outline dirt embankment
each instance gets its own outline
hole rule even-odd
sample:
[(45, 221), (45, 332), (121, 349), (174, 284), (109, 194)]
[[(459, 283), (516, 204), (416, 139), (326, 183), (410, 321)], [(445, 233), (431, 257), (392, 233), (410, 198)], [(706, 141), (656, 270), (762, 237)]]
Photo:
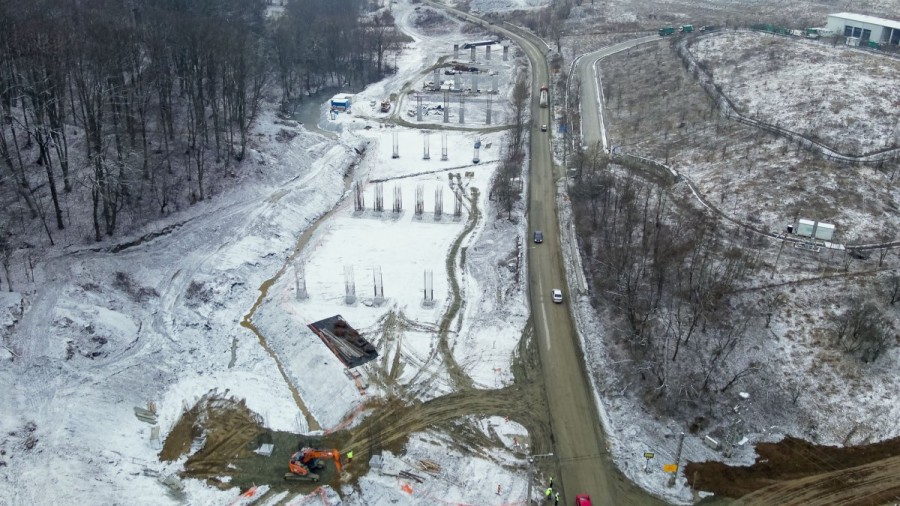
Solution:
[(187, 459), (183, 475), (199, 478), (211, 478), (229, 474), (228, 465), (236, 459), (250, 456), (255, 447), (253, 444), (261, 430), (261, 418), (247, 407), (243, 400), (236, 400), (211, 395), (207, 395), (189, 410), (184, 413), (166, 439), (160, 454), (160, 460), (175, 460), (189, 451), (195, 439), (205, 437), (205, 442), (201, 448)]
[(842, 447), (817, 446), (795, 438), (789, 437), (777, 443), (759, 443), (756, 448), (759, 457), (752, 466), (729, 466), (719, 462), (689, 463), (685, 468), (685, 475), (693, 488), (733, 498), (741, 498), (741, 504), (813, 504), (878, 505), (900, 501), (900, 438), (864, 446)]

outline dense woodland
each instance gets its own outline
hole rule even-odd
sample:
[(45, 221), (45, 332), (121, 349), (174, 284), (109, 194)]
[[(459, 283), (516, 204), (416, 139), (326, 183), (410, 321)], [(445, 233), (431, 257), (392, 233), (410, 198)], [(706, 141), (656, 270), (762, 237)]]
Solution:
[(361, 0), (290, 0), (273, 15), (267, 15), (266, 0), (39, 0), (32, 2), (0, 1), (0, 200), (7, 211), (0, 221), (0, 240), (7, 249), (19, 234), (39, 226), (52, 245), (55, 231), (91, 222), (91, 239), (97, 241), (208, 197), (246, 156), (252, 127), (268, 97), (286, 112), (300, 97), (323, 87), (373, 81), (389, 71), (385, 55), (399, 47), (400, 40), (389, 11), (368, 9), (370, 4)]
[(725, 241), (707, 215), (673, 206), (665, 189), (638, 177), (618, 175), (607, 167), (604, 159), (596, 158), (578, 175), (581, 182), (571, 193), (578, 217), (588, 272), (592, 273), (592, 292), (617, 315), (614, 321), (615, 333), (637, 365), (631, 369), (666, 406), (666, 400), (699, 399), (726, 392), (741, 378), (759, 369), (761, 365), (745, 362), (746, 353), (738, 351), (748, 346), (752, 333), (749, 328), (766, 324), (759, 311), (745, 309), (739, 317), (734, 316), (732, 294), (753, 268), (754, 259), (742, 249)]

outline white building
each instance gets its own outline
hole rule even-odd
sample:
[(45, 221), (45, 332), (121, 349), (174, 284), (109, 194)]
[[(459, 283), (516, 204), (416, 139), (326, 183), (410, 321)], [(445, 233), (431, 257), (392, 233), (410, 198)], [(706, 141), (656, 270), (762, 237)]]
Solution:
[(858, 38), (860, 45), (864, 45), (870, 40), (883, 45), (900, 45), (900, 22), (866, 15), (850, 13), (838, 13), (828, 15), (827, 28), (837, 35)]

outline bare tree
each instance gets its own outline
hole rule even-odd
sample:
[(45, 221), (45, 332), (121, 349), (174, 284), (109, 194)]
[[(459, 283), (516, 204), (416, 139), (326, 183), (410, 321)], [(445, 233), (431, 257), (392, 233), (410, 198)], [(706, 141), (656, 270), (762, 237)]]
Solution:
[(846, 311), (835, 319), (833, 325), (833, 332), (835, 340), (844, 351), (854, 355), (864, 362), (873, 362), (884, 352), (889, 342), (895, 337), (891, 323), (883, 314), (880, 309), (874, 301), (863, 302), (857, 299)]
[(514, 85), (512, 97), (514, 109), (514, 123), (511, 138), (509, 144), (510, 153), (516, 155), (521, 154), (524, 142), (525, 122), (525, 112), (527, 112), (529, 91), (527, 77), (521, 74)]

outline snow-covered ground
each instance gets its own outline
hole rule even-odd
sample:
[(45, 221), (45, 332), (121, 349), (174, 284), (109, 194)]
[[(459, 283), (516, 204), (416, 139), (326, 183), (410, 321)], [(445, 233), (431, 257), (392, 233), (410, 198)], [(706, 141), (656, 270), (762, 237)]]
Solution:
[[(168, 231), (113, 254), (113, 242), (94, 247), (61, 245), (35, 264), (33, 284), (21, 272), (13, 279), (22, 292), (3, 296), (0, 384), (9, 394), (0, 397), (0, 494), (8, 504), (48, 504), (69, 502), (159, 504), (224, 504), (237, 497), (237, 490), (220, 490), (187, 478), (182, 496), (170, 495), (160, 478), (178, 472), (184, 461), (160, 462), (156, 453), (183, 411), (211, 392), (241, 399), (273, 430), (302, 431), (310, 426), (291, 394), (295, 387), (313, 422), (331, 428), (354, 411), (363, 396), (330, 351), (304, 326), (320, 318), (341, 314), (380, 346), (379, 323), (389, 312), (401, 314), (416, 327), (404, 336), (402, 384), (420, 371), (435, 378), (423, 399), (448, 392), (439, 360), (427, 360), (436, 343), (437, 325), (449, 302), (446, 258), (449, 246), (461, 233), (475, 205), (482, 217), (461, 244), (468, 252), (465, 270), (456, 274), (466, 301), (455, 334), (454, 358), (480, 388), (494, 388), (511, 382), (510, 364), (528, 316), (523, 277), (511, 274), (524, 258), (518, 247), (525, 225), (497, 219), (487, 196), (503, 133), (447, 132), (447, 161), (441, 161), (441, 135), (431, 135), (431, 160), (422, 160), (422, 132), (391, 127), (352, 113), (321, 120), (342, 136), (333, 141), (266, 113), (260, 118), (241, 186), (146, 227), (137, 237), (163, 230)], [(507, 440), (508, 453), (488, 459), (444, 451), (437, 456), (427, 448), (449, 435), (428, 433), (413, 436), (403, 458), (426, 453), (450, 474), (410, 493), (375, 472), (362, 479), (363, 493), (346, 497), (347, 504), (420, 504), (430, 496), (482, 504), (500, 497), (507, 502), (522, 501), (526, 493), (525, 474), (508, 468), (525, 464)], [(445, 41), (421, 36), (398, 57), (400, 73), (357, 96), (361, 104), (380, 97), (448, 51)], [(353, 166), (351, 178), (363, 186), (367, 211), (354, 213), (352, 187), (344, 178)], [(371, 303), (373, 267), (381, 270), (386, 301), (378, 306)], [(345, 267), (353, 267), (358, 299), (351, 305), (344, 302)], [(293, 265), (303, 265), (309, 298), (297, 301)], [(433, 272), (435, 306), (421, 304), (424, 271)], [(135, 416), (134, 408), (149, 408), (157, 412), (158, 433)], [(373, 212), (375, 180), (384, 180), (385, 213)], [(290, 263), (301, 233), (331, 210)], [(253, 321), (269, 347), (239, 323), (254, 309)], [(454, 190), (473, 198), (456, 218)], [(424, 213), (420, 219), (414, 215), (416, 187), (423, 187)], [(391, 212), (395, 187), (402, 193), (403, 208), (397, 217)], [(393, 5), (402, 26), (413, 9), (408, 4)], [(482, 140), (481, 164), (472, 164), (475, 140)], [(443, 198), (443, 216), (435, 217), (435, 198)], [(392, 158), (394, 132), (398, 136), (400, 158)], [(525, 435), (524, 429), (511, 427), (501, 435)], [(382, 395), (379, 385), (372, 383), (366, 396)], [(508, 101), (506, 85), (494, 100)], [(295, 505), (306, 499), (280, 497)], [(400, 458), (386, 453), (386, 465)], [(299, 135), (278, 136), (282, 129)], [(261, 286), (267, 292), (258, 306)], [(287, 384), (275, 360), (284, 367)]]
[[(760, 285), (775, 285), (764, 293), (783, 298), (770, 325), (756, 331), (745, 355), (763, 366), (763, 380), (740, 382), (726, 402), (731, 403), (727, 412), (715, 414), (721, 423), (686, 435), (682, 457), (690, 461), (725, 460), (721, 452), (711, 450), (702, 440), (706, 434), (734, 436), (739, 445), (729, 463), (741, 465), (754, 461), (753, 443), (778, 440), (786, 433), (821, 444), (857, 444), (897, 437), (896, 424), (879, 424), (877, 420), (897, 418), (897, 407), (890, 393), (899, 386), (894, 370), (900, 351), (894, 346), (874, 364), (862, 364), (831, 343), (830, 324), (848, 303), (847, 290), (859, 291), (858, 297), (882, 297), (872, 286), (887, 276), (861, 276), (859, 280), (850, 279), (815, 280), (820, 276), (842, 271), (839, 258), (824, 252), (817, 258), (786, 249), (781, 257), (774, 240), (760, 250), (760, 260), (770, 265), (777, 263), (777, 271), (754, 280)], [(758, 143), (759, 156), (741, 148), (741, 161), (753, 170), (737, 171), (733, 162), (716, 166), (693, 145), (672, 158), (672, 165), (695, 180), (707, 196), (723, 191), (730, 197), (713, 200), (725, 212), (745, 221), (760, 215), (762, 222), (779, 230), (788, 219), (784, 209), (793, 197), (804, 201), (806, 213), (819, 193), (831, 205), (841, 208), (840, 223), (853, 231), (847, 241), (871, 242), (893, 213), (872, 209), (869, 200), (891, 207), (891, 184), (883, 173), (849, 167), (828, 167), (825, 175), (836, 172), (834, 187), (849, 199), (863, 199), (865, 206), (840, 205), (823, 187), (817, 171), (822, 164), (802, 168), (803, 177), (817, 181), (817, 185), (797, 185), (792, 197), (770, 191), (787, 179), (785, 169), (795, 163), (779, 139)], [(608, 372), (628, 368), (629, 359), (616, 355), (614, 345), (596, 333), (606, 325), (593, 312), (588, 301), (572, 297), (581, 330), (590, 329), (586, 353), (605, 412), (609, 437), (617, 463), (629, 478), (664, 495), (665, 478), (658, 466), (674, 459), (679, 434), (697, 420), (673, 420), (658, 416), (624, 379)], [(802, 97), (813, 72), (805, 74), (808, 52), (790, 52), (791, 58), (799, 56), (797, 65), (780, 52), (774, 56), (786, 72), (768, 74), (754, 73), (752, 66), (737, 78), (727, 67), (714, 71), (732, 84), (749, 79), (745, 99), (791, 109), (798, 125), (807, 104)], [(673, 56), (669, 67), (659, 65), (661, 51), (649, 45), (604, 61), (604, 65), (614, 65), (613, 60), (648, 69), (649, 77), (633, 71), (634, 80), (621, 80), (619, 85), (651, 95), (649, 111), (667, 109), (665, 88), (672, 90), (673, 81), (653, 80), (653, 74), (680, 75), (679, 61)], [(846, 116), (865, 122), (870, 104), (897, 93), (883, 86), (880, 99), (869, 102), (862, 89), (852, 91), (855, 106), (841, 109)], [(742, 53), (731, 44), (717, 46), (724, 54), (707, 49), (705, 57), (713, 61), (752, 58), (763, 67), (768, 55), (761, 51)], [(703, 111), (705, 97), (700, 89), (679, 96), (686, 110)], [(634, 136), (653, 144), (652, 133), (667, 131), (654, 122)], [(736, 299), (736, 308), (762, 302), (758, 294)], [(645, 451), (656, 453), (648, 474), (643, 471)], [(690, 501), (686, 490), (675, 487), (672, 500)], [(789, 94), (759, 94), (766, 80), (768, 89), (792, 90)], [(778, 166), (779, 174), (768, 178), (760, 169), (767, 165)], [(722, 182), (734, 178), (742, 183), (738, 190), (729, 190)], [(694, 201), (683, 185), (672, 190), (685, 200)], [(874, 260), (855, 267), (856, 271), (875, 269)], [(632, 106), (611, 116), (618, 119), (637, 110)], [(857, 51), (827, 48), (833, 57)], [(621, 136), (625, 127), (613, 120), (612, 128)], [(811, 109), (812, 122), (819, 125), (817, 109)], [(857, 241), (860, 233), (869, 233), (872, 240)], [(702, 127), (692, 139), (706, 139)], [(777, 38), (779, 45), (791, 45), (790, 39)], [(791, 284), (802, 278), (811, 278), (814, 282)], [(887, 121), (889, 132), (897, 121)], [(578, 284), (572, 274), (569, 286)], [(578, 267), (571, 265), (570, 276)], [(884, 72), (875, 66), (876, 75)]]
[(899, 146), (900, 136), (896, 123), (883, 115), (900, 104), (900, 92), (896, 85), (900, 60), (879, 53), (796, 38), (781, 37), (755, 32), (730, 32), (704, 37), (691, 46), (691, 51), (711, 70), (717, 83), (744, 115), (794, 131), (821, 142), (840, 152), (851, 155), (861, 155)]
[[(500, 13), (513, 10), (527, 10), (543, 8), (551, 4), (551, 0), (468, 0), (472, 13)], [(456, 4), (462, 3), (457, 1)]]
[[(522, 247), (526, 230), (521, 204), (514, 211), (518, 220), (499, 219), (488, 194), (504, 133), (476, 133), (483, 124), (472, 101), (464, 129), (446, 130), (447, 160), (442, 161), (442, 134), (434, 129), (429, 136), (430, 160), (423, 160), (423, 131), (394, 126), (370, 103), (400, 92), (408, 81), (417, 89), (429, 75), (425, 69), (453, 51), (448, 41), (470, 39), (478, 35), (436, 36), (415, 31), (415, 6), (399, 1), (392, 8), (399, 25), (415, 40), (396, 58), (399, 72), (355, 95), (352, 112), (331, 118), (323, 105), (321, 128), (339, 133), (337, 139), (323, 137), (266, 113), (259, 121), (240, 186), (148, 226), (134, 238), (163, 230), (167, 232), (115, 253), (111, 242), (100, 246), (60, 245), (35, 264), (33, 283), (25, 269), (13, 275), (21, 291), (0, 297), (0, 385), (8, 394), (0, 398), (0, 502), (25, 505), (84, 501), (94, 504), (228, 504), (238, 497), (238, 489), (223, 490), (186, 478), (182, 495), (171, 494), (159, 479), (181, 470), (185, 460), (159, 462), (159, 446), (184, 411), (210, 392), (241, 399), (272, 429), (299, 432), (335, 428), (354, 415), (364, 399), (386, 395), (392, 386), (376, 379), (380, 360), (360, 368), (369, 388), (360, 390), (333, 355), (305, 325), (339, 313), (381, 350), (398, 350), (403, 365), (394, 382), (415, 387), (416, 400), (424, 401), (450, 392), (454, 385), (437, 347), (437, 328), (452, 298), (446, 256), (477, 208), (480, 218), (462, 241), (467, 260), (454, 271), (465, 303), (451, 331), (453, 357), (478, 389), (498, 388), (512, 383), (511, 366), (528, 317)], [(307, 496), (278, 493), (259, 504), (327, 504), (523, 503), (528, 493), (524, 426), (498, 417), (467, 420), (500, 446), (477, 456), (451, 444), (453, 435), (431, 429), (412, 434), (402, 454), (384, 451), (384, 467), (359, 478), (359, 490), (322, 488)], [(689, 501), (686, 488), (667, 489), (659, 464), (672, 460), (680, 425), (653, 421), (633, 400), (622, 397), (601, 378), (608, 365), (604, 349), (585, 344), (615, 459), (630, 478), (674, 501)], [(441, 472), (419, 484), (389, 476), (426, 458), (441, 464)], [(473, 0), (471, 7), (485, 12), (540, 7), (549, 0)], [(583, 299), (572, 298), (581, 329), (603, 328)], [(688, 438), (684, 456), (697, 460), (712, 455), (699, 438)], [(391, 318), (403, 319), (403, 344), (392, 343), (384, 322)], [(135, 417), (134, 407), (156, 410), (159, 440), (150, 425)], [(422, 304), (425, 271), (433, 272), (434, 306)], [(509, 111), (509, 80), (502, 80), (495, 111)], [(572, 287), (580, 285), (574, 248), (566, 247)], [(407, 95), (390, 112), (411, 121)], [(365, 211), (354, 210), (355, 183), (363, 189)], [(380, 271), (385, 301), (376, 304), (373, 288)], [(378, 183), (383, 186), (384, 212), (373, 210)], [(645, 450), (658, 454), (649, 474), (643, 472)], [(298, 298), (296, 273), (302, 271), (308, 298)], [(424, 213), (419, 217), (414, 213), (417, 189), (422, 188)], [(356, 302), (345, 302), (346, 286), (351, 279), (356, 288)], [(465, 195), (460, 216), (455, 218), (455, 191)], [(393, 213), (395, 188), (402, 197), (402, 212)], [(241, 325), (249, 315), (262, 339)], [(481, 140), (480, 164), (473, 164), (475, 140)], [(443, 199), (443, 215), (435, 216), (435, 198)], [(448, 33), (457, 33), (461, 23), (448, 20)], [(512, 61), (497, 67), (512, 77)], [(753, 453), (745, 450), (737, 458), (747, 462)], [(298, 136), (278, 136), (283, 128)], [(568, 206), (562, 206), (565, 231)], [(492, 123), (509, 120), (502, 113)], [(393, 158), (395, 135), (399, 158)]]

